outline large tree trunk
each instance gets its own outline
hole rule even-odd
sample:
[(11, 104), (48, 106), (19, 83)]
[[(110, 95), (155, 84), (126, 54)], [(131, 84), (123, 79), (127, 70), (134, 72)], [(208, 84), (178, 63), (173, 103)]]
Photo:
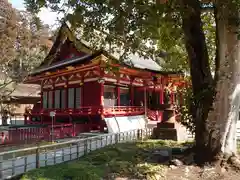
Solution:
[[(197, 162), (202, 163), (208, 161), (220, 160), (218, 155), (225, 153), (231, 155), (236, 152), (236, 124), (238, 116), (240, 101), (239, 95), (240, 93), (240, 66), (239, 41), (237, 37), (238, 27), (236, 23), (238, 18), (237, 6), (231, 1), (225, 0), (219, 0), (216, 2), (217, 22), (218, 55), (217, 57), (218, 61), (216, 75), (217, 73), (217, 81), (213, 81), (209, 66), (207, 49), (200, 16), (201, 14), (200, 5), (198, 0), (182, 0), (181, 3), (182, 11), (183, 27), (185, 38), (186, 47), (188, 54), (192, 80), (192, 84), (195, 110), (192, 115), (196, 123), (196, 131), (195, 133)], [(212, 111), (209, 110), (213, 107)]]
[(208, 137), (208, 132), (206, 126), (206, 120), (208, 116), (208, 113), (212, 105), (213, 100), (213, 96), (214, 82), (211, 74), (207, 49), (205, 38), (203, 31), (201, 17), (201, 11), (200, 4), (198, 0), (182, 0), (181, 3), (183, 27), (185, 38), (185, 43), (188, 54), (191, 75), (194, 100), (194, 110), (192, 113), (193, 119), (195, 120), (196, 126), (195, 138), (196, 142), (196, 159), (199, 163), (206, 160), (202, 157), (207, 157), (205, 151), (207, 151)]
[(211, 141), (209, 143), (209, 151), (212, 151), (214, 156), (222, 154), (226, 154), (230, 155), (235, 154), (237, 149), (236, 142), (236, 124), (238, 119), (240, 102), (240, 53), (239, 48), (240, 43), (237, 32), (239, 31), (238, 23), (237, 21), (239, 18), (237, 7), (234, 3), (228, 0), (218, 0), (216, 3), (218, 24), (217, 25), (219, 38), (219, 68), (217, 85), (216, 90), (217, 94), (213, 106), (213, 110), (209, 114), (209, 121), (208, 125), (209, 132), (213, 132), (210, 137)]

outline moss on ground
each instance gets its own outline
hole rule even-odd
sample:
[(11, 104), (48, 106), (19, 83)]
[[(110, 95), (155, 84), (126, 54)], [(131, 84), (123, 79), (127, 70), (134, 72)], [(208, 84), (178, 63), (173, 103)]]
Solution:
[(77, 180), (91, 180), (110, 179), (114, 179), (114, 177), (124, 177), (142, 179), (159, 179), (159, 176), (163, 176), (166, 166), (151, 162), (147, 162), (146, 160), (149, 156), (150, 152), (154, 149), (161, 148), (165, 146), (170, 147), (182, 146), (173, 141), (148, 140), (148, 141), (128, 143), (124, 143), (115, 145), (108, 146), (104, 148), (94, 151), (83, 157), (78, 160), (70, 162), (52, 166), (42, 168), (31, 171), (22, 176), (21, 180), (62, 180), (66, 179)]

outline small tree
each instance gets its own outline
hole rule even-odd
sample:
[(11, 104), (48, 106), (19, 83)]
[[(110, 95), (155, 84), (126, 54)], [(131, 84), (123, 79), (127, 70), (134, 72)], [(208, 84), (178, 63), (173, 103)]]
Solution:
[(34, 67), (38, 66), (44, 58), (49, 48), (47, 47), (48, 35), (49, 35), (46, 27), (44, 27), (37, 17), (27, 12), (17, 10), (13, 8), (10, 3), (6, 0), (0, 0), (0, 55), (1, 53), (0, 62), (1, 63), (0, 70), (0, 96), (1, 112), (6, 112), (5, 109), (4, 101), (8, 100), (11, 94), (15, 89), (16, 85), (21, 82), (25, 78), (28, 73), (32, 71)]

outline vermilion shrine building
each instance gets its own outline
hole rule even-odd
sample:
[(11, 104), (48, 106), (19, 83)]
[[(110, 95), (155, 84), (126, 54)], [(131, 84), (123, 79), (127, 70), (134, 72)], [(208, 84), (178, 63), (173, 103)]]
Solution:
[[(121, 63), (115, 58), (104, 51), (95, 51), (90, 48), (79, 40), (70, 38), (69, 33), (73, 34), (66, 24), (61, 28), (53, 46), (45, 60), (36, 71), (29, 76), (25, 82), (26, 83), (41, 85), (41, 102), (33, 108), (31, 113), (27, 119), (27, 124), (52, 124), (50, 112), (55, 110), (56, 114), (53, 122), (54, 126), (61, 125), (75, 125), (79, 132), (84, 132), (92, 130), (99, 130), (103, 131), (106, 126), (106, 119), (109, 118), (127, 117), (128, 118), (146, 115), (151, 120), (162, 121), (162, 116), (163, 108), (162, 104), (177, 103), (177, 99), (176, 89), (184, 85), (183, 77), (181, 73), (167, 72), (162, 72), (155, 69), (154, 70), (143, 65), (136, 67), (130, 66), (126, 63)], [(170, 90), (170, 96), (168, 97), (165, 92), (167, 86)]]

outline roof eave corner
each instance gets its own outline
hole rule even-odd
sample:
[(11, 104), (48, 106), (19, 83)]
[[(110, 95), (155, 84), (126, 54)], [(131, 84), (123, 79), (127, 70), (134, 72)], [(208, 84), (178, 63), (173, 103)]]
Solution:
[(106, 62), (108, 59), (104, 54), (100, 54), (100, 61)]

